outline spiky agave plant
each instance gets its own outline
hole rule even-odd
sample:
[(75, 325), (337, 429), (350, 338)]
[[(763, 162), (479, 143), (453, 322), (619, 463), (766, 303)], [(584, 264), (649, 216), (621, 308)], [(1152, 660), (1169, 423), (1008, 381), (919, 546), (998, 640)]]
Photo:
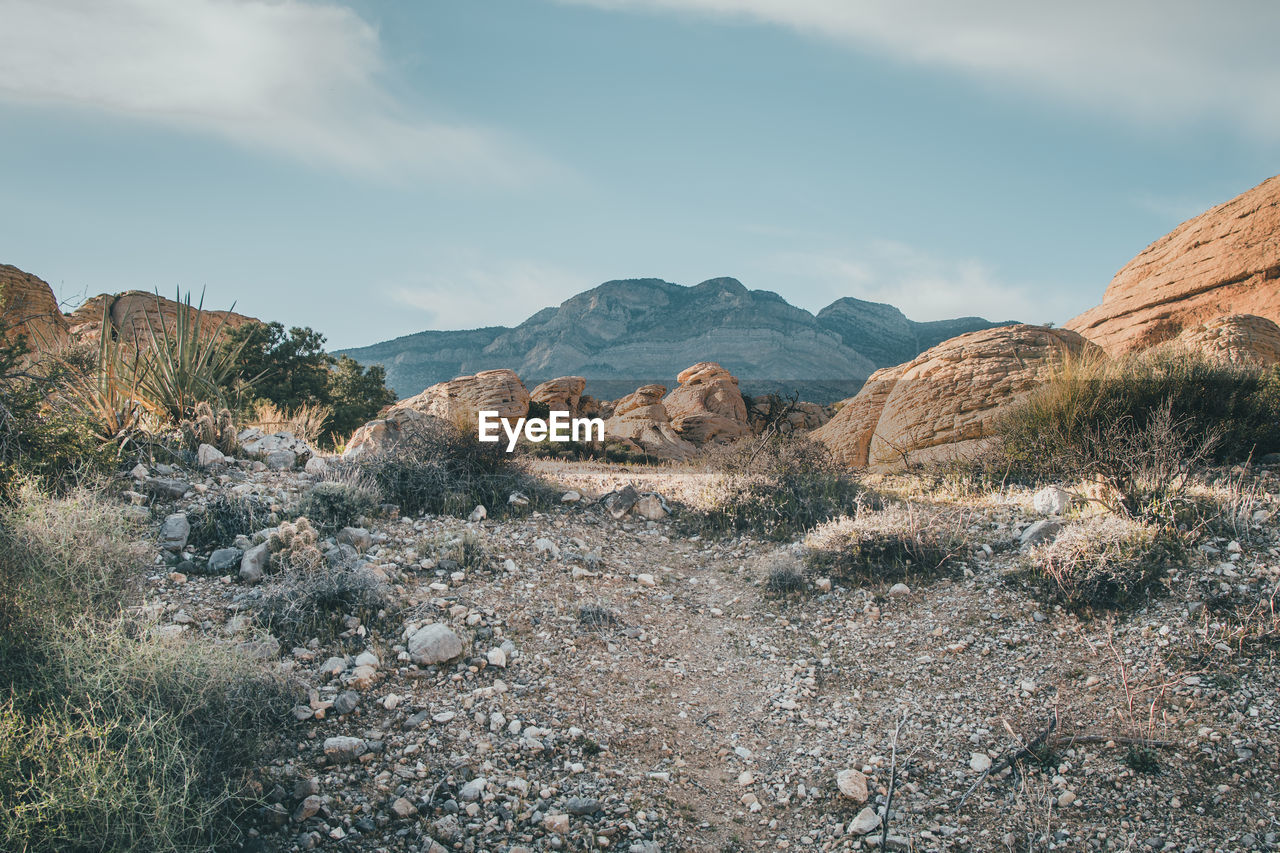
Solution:
[[(219, 339), (227, 324), (226, 316), (222, 317), (211, 333), (204, 334), (203, 293), (199, 305), (192, 308), (190, 292), (184, 297), (179, 289), (177, 296), (178, 309), (172, 329), (163, 320), (160, 297), (156, 294), (156, 312), (161, 322), (146, 324), (151, 343), (147, 355), (147, 368), (140, 378), (139, 389), (142, 402), (152, 414), (166, 424), (174, 425), (191, 416), (197, 404), (205, 402), (218, 409), (226, 407), (224, 388), (235, 369), (244, 344), (229, 347), (219, 346)], [(242, 384), (247, 388), (253, 384), (253, 379)]]
[(145, 356), (135, 348), (123, 343), (112, 333), (108, 307), (104, 304), (98, 354), (92, 368), (86, 371), (67, 371), (61, 392), (90, 420), (102, 442), (125, 445), (141, 430), (147, 410), (140, 400), (140, 384), (147, 367)]

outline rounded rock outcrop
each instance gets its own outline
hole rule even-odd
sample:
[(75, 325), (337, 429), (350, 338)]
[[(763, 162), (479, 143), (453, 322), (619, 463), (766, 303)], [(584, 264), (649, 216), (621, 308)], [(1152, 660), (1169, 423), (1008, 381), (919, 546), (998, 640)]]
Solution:
[(738, 380), (719, 364), (714, 362), (701, 362), (681, 371), (677, 378), (680, 385), (662, 400), (673, 429), (683, 438), (697, 446), (713, 443), (725, 443), (752, 433), (746, 406), (738, 386)]
[(1007, 407), (1047, 380), (1066, 358), (1097, 350), (1074, 331), (1018, 324), (970, 333), (943, 342), (905, 364), (875, 372), (857, 396), (846, 403), (831, 421), (811, 434), (829, 448), (836, 459), (851, 466), (889, 468), (962, 456), (976, 447), (990, 435), (992, 426)]

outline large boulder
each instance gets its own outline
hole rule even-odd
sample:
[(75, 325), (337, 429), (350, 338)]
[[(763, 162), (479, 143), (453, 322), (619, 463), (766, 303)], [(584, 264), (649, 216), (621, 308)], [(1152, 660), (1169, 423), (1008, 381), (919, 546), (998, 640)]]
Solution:
[(793, 403), (774, 393), (750, 398), (744, 397), (750, 429), (754, 434), (759, 435), (772, 424), (776, 424), (775, 429), (782, 433), (788, 433), (796, 431), (811, 431), (827, 423), (831, 416), (827, 407), (814, 403), (800, 401)]
[(51, 288), (46, 282), (11, 265), (0, 263), (0, 342), (9, 343), (20, 337), (24, 338), (29, 349), (36, 353), (56, 349), (66, 342), (68, 335), (68, 324), (61, 312)]
[(681, 437), (697, 446), (713, 443), (725, 443), (751, 433), (746, 406), (738, 386), (738, 380), (719, 364), (714, 362), (701, 362), (681, 371), (677, 378), (679, 386), (666, 396), (663, 402), (672, 427)]
[(652, 384), (644, 386), (616, 403), (612, 416), (604, 422), (606, 439), (618, 439), (638, 450), (663, 459), (687, 460), (696, 454), (696, 447), (681, 437), (672, 427), (662, 399), (667, 390), (665, 386)]
[(443, 419), (465, 429), (474, 429), (478, 421), (478, 411), (496, 411), (500, 418), (513, 420), (525, 417), (529, 410), (530, 395), (517, 375), (508, 368), (484, 371), (433, 385), (415, 396), (396, 403), (394, 409), (411, 408)]
[(1227, 315), (1245, 313), (1280, 322), (1280, 196), (1280, 175), (1182, 224), (1148, 247), (1118, 272), (1106, 290), (1101, 304), (1069, 321), (1066, 325), (1113, 355), (1146, 348), (1175, 338), (1186, 329)]
[(1215, 360), (1237, 365), (1267, 366), (1280, 363), (1280, 327), (1270, 319), (1249, 314), (1232, 314), (1185, 328), (1175, 341), (1174, 346), (1201, 353)]
[(346, 444), (342, 458), (349, 460), (379, 455), (395, 449), (414, 429), (436, 419), (414, 408), (400, 407), (391, 409), (383, 417), (370, 421), (357, 429)]
[(853, 466), (893, 467), (957, 457), (976, 449), (989, 434), (996, 420), (1007, 408), (1051, 376), (1065, 358), (1093, 349), (1080, 335), (1067, 330), (1028, 325), (1015, 325), (969, 333), (941, 343), (906, 364), (875, 372), (859, 394), (845, 404), (830, 422), (813, 433), (814, 438), (828, 446), (836, 459)]
[(577, 416), (586, 384), (585, 378), (580, 376), (568, 376), (549, 380), (538, 385), (530, 393), (530, 398), (534, 401), (545, 404), (550, 411), (566, 411), (572, 416)]
[[(243, 454), (249, 457), (267, 460), (275, 454), (292, 453), (293, 459), (289, 465), (283, 467), (291, 468), (299, 460), (306, 460), (317, 455), (318, 451), (302, 439), (287, 431), (282, 431), (269, 434), (257, 427), (248, 427), (238, 433), (237, 439)], [(283, 456), (275, 456), (278, 461)]]
[[(71, 314), (69, 320), (71, 336), (96, 340), (101, 328), (105, 309), (108, 322), (121, 340), (148, 346), (152, 331), (159, 333), (164, 329), (175, 330), (179, 311), (187, 310), (186, 306), (157, 294), (143, 291), (132, 290), (117, 294), (101, 294), (90, 298)], [(201, 335), (212, 335), (220, 328), (228, 329), (260, 321), (234, 312), (205, 309), (201, 311)]]

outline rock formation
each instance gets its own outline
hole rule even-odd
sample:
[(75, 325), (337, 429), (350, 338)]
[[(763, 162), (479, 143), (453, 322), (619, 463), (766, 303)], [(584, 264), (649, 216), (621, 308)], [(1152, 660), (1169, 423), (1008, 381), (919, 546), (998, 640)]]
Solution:
[[(122, 340), (149, 344), (151, 330), (159, 331), (162, 327), (171, 330), (175, 327), (179, 310), (185, 310), (184, 305), (154, 293), (132, 290), (117, 295), (101, 294), (90, 298), (69, 316), (70, 330), (73, 337), (95, 340), (102, 326), (104, 307), (113, 328)], [(204, 309), (201, 315), (202, 334), (213, 334), (224, 322), (226, 328), (234, 328), (247, 323), (258, 321), (254, 318), (233, 312)]]
[(350, 438), (343, 453), (343, 458), (349, 460), (381, 454), (395, 448), (409, 432), (431, 420), (433, 417), (411, 407), (392, 408), (384, 417), (369, 422), (358, 428)]
[(19, 337), (25, 338), (28, 349), (45, 351), (57, 348), (67, 341), (68, 323), (60, 311), (52, 290), (46, 282), (11, 265), (0, 264), (0, 308), (3, 318), (0, 322), (0, 339), (7, 343)]
[(549, 380), (538, 385), (530, 393), (530, 398), (534, 401), (545, 404), (552, 411), (563, 411), (577, 417), (586, 383), (585, 378), (578, 376), (568, 376)]
[(1146, 348), (1175, 338), (1185, 329), (1229, 314), (1246, 313), (1280, 322), (1280, 175), (1182, 224), (1148, 247), (1118, 272), (1107, 289), (1101, 304), (1071, 320), (1067, 326), (1113, 355)]
[(443, 419), (465, 429), (473, 429), (478, 420), (478, 411), (496, 411), (501, 418), (514, 419), (525, 417), (529, 410), (530, 395), (515, 372), (508, 369), (496, 369), (460, 377), (431, 386), (418, 395), (396, 403), (394, 409), (411, 408)]
[(709, 443), (725, 443), (751, 433), (746, 407), (738, 386), (738, 380), (716, 362), (701, 362), (681, 371), (677, 378), (679, 386), (664, 398), (663, 403), (673, 428), (681, 437), (699, 447)]
[(830, 420), (831, 414), (828, 407), (809, 402), (799, 401), (793, 404), (778, 395), (765, 395), (743, 399), (747, 406), (748, 423), (753, 434), (760, 435), (773, 421), (778, 420), (777, 429), (784, 434), (796, 431), (810, 431), (818, 428)]
[(1071, 331), (1027, 325), (1018, 325), (969, 333), (943, 342), (908, 363), (874, 373), (859, 394), (845, 404), (830, 422), (813, 433), (814, 438), (828, 446), (836, 459), (854, 466), (892, 467), (959, 456), (977, 447), (1001, 412), (1046, 379), (1066, 356), (1083, 353), (1090, 346), (1081, 336)]
[(616, 402), (613, 414), (605, 423), (606, 440), (612, 439), (619, 440), (635, 449), (663, 459), (684, 460), (691, 458), (696, 452), (696, 447), (682, 437), (672, 428), (667, 411), (662, 401), (667, 390), (665, 386), (653, 384), (642, 387), (632, 394)]
[(1248, 314), (1234, 314), (1185, 328), (1175, 342), (1177, 346), (1199, 352), (1217, 360), (1239, 365), (1267, 366), (1280, 363), (1280, 327), (1270, 319)]

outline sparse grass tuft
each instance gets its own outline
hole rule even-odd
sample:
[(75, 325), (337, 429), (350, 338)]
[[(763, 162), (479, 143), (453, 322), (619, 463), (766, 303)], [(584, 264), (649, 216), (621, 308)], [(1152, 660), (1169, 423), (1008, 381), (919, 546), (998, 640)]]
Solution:
[(804, 590), (807, 585), (801, 569), (802, 565), (799, 560), (788, 554), (777, 554), (769, 562), (769, 567), (762, 586), (767, 594), (778, 596), (788, 596)]
[(329, 534), (335, 533), (345, 527), (355, 526), (361, 516), (373, 514), (381, 501), (375, 487), (365, 482), (357, 474), (340, 480), (320, 482), (304, 497), (299, 508), (300, 514), (306, 516), (321, 532)]
[(240, 535), (249, 535), (270, 525), (270, 510), (260, 499), (233, 494), (217, 495), (201, 508), (188, 513), (191, 529), (189, 544), (198, 549), (214, 548), (228, 546)]
[(896, 505), (879, 511), (865, 510), (853, 518), (843, 517), (818, 527), (807, 536), (804, 543), (804, 563), (811, 570), (860, 583), (877, 583), (930, 578), (943, 573), (949, 560), (964, 547), (962, 519), (958, 514), (930, 510), (914, 505)]
[(1032, 549), (1024, 558), (1022, 576), (1029, 579), (1045, 601), (1075, 610), (1087, 608), (1126, 609), (1140, 605), (1164, 577), (1167, 565), (1182, 558), (1183, 547), (1179, 539), (1149, 524), (1116, 515), (1098, 515), (1068, 524), (1050, 543)]
[(824, 449), (800, 435), (772, 435), (764, 440), (746, 440), (712, 451), (705, 464), (719, 476), (711, 480), (701, 499), (701, 511), (689, 515), (685, 524), (701, 532), (720, 533), (748, 531), (776, 540), (786, 540), (836, 516), (854, 511), (862, 491), (847, 469), (834, 463)]
[[(429, 513), (466, 517), (477, 504), (485, 506), (492, 517), (550, 507), (555, 497), (549, 488), (536, 479), (498, 443), (481, 443), (472, 431), (465, 431), (434, 417), (414, 427), (389, 451), (360, 461), (359, 466), (377, 485), (388, 500), (399, 505), (406, 515)], [(526, 506), (509, 504), (508, 499), (512, 492), (520, 492), (531, 499)]]
[(326, 645), (347, 630), (346, 617), (355, 617), (367, 624), (374, 624), (391, 601), (383, 585), (369, 570), (341, 562), (335, 565), (323, 560), (317, 567), (303, 571), (288, 570), (274, 577), (261, 588), (260, 595), (253, 603), (257, 623), (286, 645), (306, 645), (313, 637)]

